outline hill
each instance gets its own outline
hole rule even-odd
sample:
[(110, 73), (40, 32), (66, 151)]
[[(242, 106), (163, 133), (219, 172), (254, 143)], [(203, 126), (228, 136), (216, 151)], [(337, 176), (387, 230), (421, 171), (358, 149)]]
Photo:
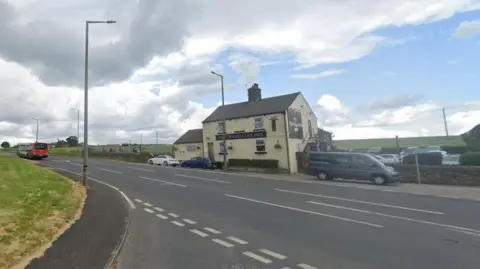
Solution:
[[(466, 146), (461, 136), (451, 136), (447, 137), (443, 136), (434, 136), (430, 137), (413, 137), (399, 138), (399, 147), (404, 148), (412, 146), (422, 147), (426, 147), (431, 145), (448, 146), (459, 147)], [(346, 140), (334, 140), (333, 142), (336, 146), (341, 148), (362, 149), (367, 149), (372, 147), (391, 148), (396, 148), (396, 143), (395, 138), (379, 138), (375, 139), (368, 139)]]

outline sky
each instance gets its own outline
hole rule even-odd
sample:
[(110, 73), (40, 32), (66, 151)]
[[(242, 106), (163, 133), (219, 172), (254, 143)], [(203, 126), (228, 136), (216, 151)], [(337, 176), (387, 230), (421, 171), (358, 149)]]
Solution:
[(89, 144), (140, 143), (171, 143), (190, 128), (201, 128), (201, 123), (221, 102), (220, 79), (209, 72), (214, 71), (225, 76), (225, 103), (247, 101), (247, 88), (258, 82), (263, 98), (300, 91), (315, 111), (319, 127), (334, 133), (334, 139), (351, 139), (445, 135), (443, 108), (449, 135), (461, 134), (480, 123), (480, 68), (480, 1), (476, 0), (340, 0), (262, 0), (225, 1), (217, 0), (145, 0), (131, 1), (109, 0), (72, 0), (63, 2), (52, 0), (0, 0), (0, 140), (14, 143), (35, 141), (37, 118), (39, 141), (52, 142), (77, 134), (77, 115), (80, 114), (80, 141), (83, 141), (84, 109), (85, 20), (115, 20), (116, 24), (93, 24), (89, 26), (89, 133)]

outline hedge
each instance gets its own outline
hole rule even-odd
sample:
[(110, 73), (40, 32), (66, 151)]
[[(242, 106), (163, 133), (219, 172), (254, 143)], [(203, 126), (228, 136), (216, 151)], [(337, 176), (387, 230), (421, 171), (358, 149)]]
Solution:
[[(443, 157), (441, 153), (439, 152), (424, 152), (420, 153), (417, 153), (418, 163), (420, 165), (442, 165)], [(410, 154), (404, 157), (403, 156), (402, 163), (405, 164), (416, 164), (415, 155), (416, 154)]]
[(279, 162), (278, 160), (268, 159), (229, 159), (228, 161), (228, 165), (232, 167), (243, 167), (262, 168), (278, 168), (279, 166)]
[(459, 159), (460, 165), (471, 166), (480, 166), (480, 151), (476, 151), (478, 152), (468, 152), (461, 155)]

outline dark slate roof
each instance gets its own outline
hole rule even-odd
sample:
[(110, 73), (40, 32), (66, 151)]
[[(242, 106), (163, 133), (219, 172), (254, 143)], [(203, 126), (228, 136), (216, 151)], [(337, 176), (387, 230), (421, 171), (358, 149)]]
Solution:
[(202, 123), (213, 122), (222, 120), (225, 114), (227, 120), (232, 119), (242, 118), (246, 118), (256, 116), (265, 115), (283, 112), (288, 109), (295, 99), (302, 93), (299, 92), (283, 95), (260, 99), (262, 100), (255, 102), (245, 102), (230, 104), (224, 106), (220, 106), (205, 119)]
[(192, 129), (190, 130), (189, 130), (173, 143), (174, 144), (197, 143), (203, 141), (203, 130), (201, 129)]

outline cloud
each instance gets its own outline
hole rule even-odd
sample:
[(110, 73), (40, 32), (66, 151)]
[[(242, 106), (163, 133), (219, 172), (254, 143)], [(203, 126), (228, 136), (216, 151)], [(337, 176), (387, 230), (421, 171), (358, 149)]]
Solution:
[(338, 75), (343, 73), (347, 71), (340, 69), (331, 69), (333, 70), (328, 70), (317, 73), (311, 73), (297, 74), (293, 74), (290, 76), (291, 78), (302, 79), (315, 79), (323, 77), (328, 77)]
[(453, 34), (453, 37), (458, 38), (470, 38), (476, 36), (480, 34), (480, 20), (474, 20), (472, 21), (465, 21), (460, 24), (455, 30)]
[(372, 101), (368, 104), (360, 107), (360, 110), (365, 111), (381, 111), (386, 110), (397, 109), (403, 107), (414, 105), (420, 101), (424, 96), (417, 94), (399, 94), (397, 95), (391, 95), (387, 97), (381, 99), (377, 99)]

